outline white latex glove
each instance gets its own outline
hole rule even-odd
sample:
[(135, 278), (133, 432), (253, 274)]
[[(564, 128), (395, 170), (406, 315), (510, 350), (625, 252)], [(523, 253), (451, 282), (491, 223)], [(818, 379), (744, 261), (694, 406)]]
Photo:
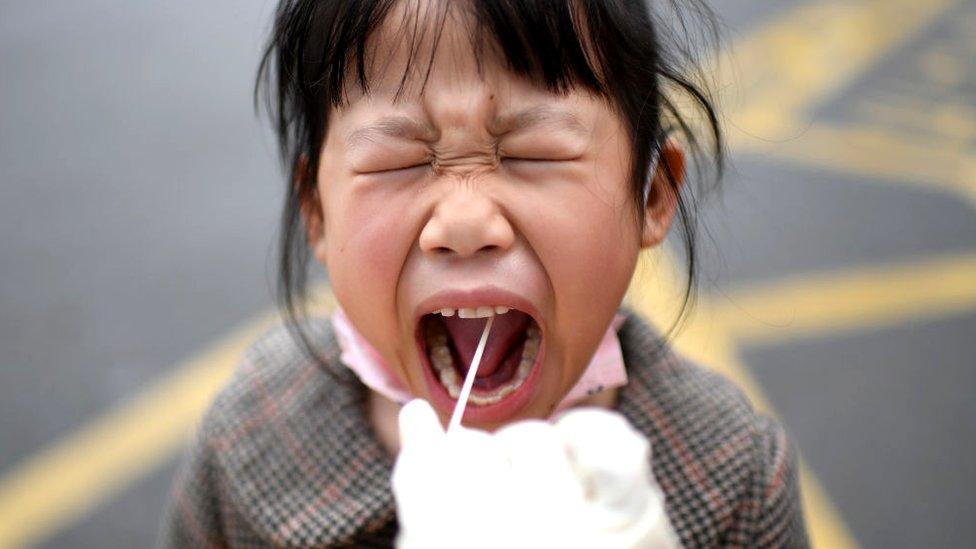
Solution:
[(491, 434), (462, 427), (447, 437), (429, 403), (416, 399), (405, 406), (400, 413), (401, 450), (393, 472), (393, 490), (396, 498), (400, 530), (397, 545), (400, 549), (462, 547), (538, 547), (542, 546), (628, 548), (644, 547), (663, 548), (681, 547), (665, 513), (663, 495), (651, 474), (649, 443), (618, 414), (597, 408), (568, 411), (554, 423), (522, 420)]

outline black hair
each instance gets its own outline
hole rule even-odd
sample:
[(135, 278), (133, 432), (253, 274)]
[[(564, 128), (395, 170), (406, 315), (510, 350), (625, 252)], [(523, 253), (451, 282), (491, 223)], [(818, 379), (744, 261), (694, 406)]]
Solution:
[[(719, 182), (724, 158), (722, 135), (716, 112), (699, 61), (719, 41), (715, 16), (701, 0), (657, 0), (653, 11), (641, 0), (443, 0), (433, 28), (439, 34), (448, 10), (461, 5), (473, 20), (472, 45), (479, 61), (486, 45), (495, 47), (510, 70), (557, 94), (581, 87), (607, 100), (623, 121), (632, 138), (631, 193), (639, 228), (643, 221), (645, 195), (654, 158), (658, 157), (669, 134), (680, 138), (695, 160), (698, 189), (690, 182), (680, 187), (668, 163), (663, 163), (668, 184), (677, 198), (678, 230), (683, 244), (687, 278), (681, 310), (667, 336), (677, 328), (693, 304), (698, 268), (696, 249), (698, 203), (701, 193)], [(314, 195), (321, 147), (328, 128), (330, 108), (344, 105), (347, 87), (358, 86), (363, 93), (369, 93), (370, 42), (399, 0), (279, 0), (271, 34), (258, 69), (254, 102), (259, 108), (262, 96), (276, 133), (287, 184), (281, 221), (277, 296), (290, 332), (313, 358), (322, 361), (304, 329), (309, 251), (301, 215), (303, 206)], [(409, 51), (416, 56), (427, 29), (417, 25), (408, 41)], [(402, 92), (410, 67), (409, 63), (397, 93)]]

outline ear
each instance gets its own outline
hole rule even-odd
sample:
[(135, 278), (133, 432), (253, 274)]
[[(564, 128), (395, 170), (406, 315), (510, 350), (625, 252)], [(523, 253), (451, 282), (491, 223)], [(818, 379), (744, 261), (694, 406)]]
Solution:
[(324, 233), (324, 217), (320, 197), (314, 175), (309, 173), (308, 156), (303, 154), (298, 159), (293, 181), (293, 185), (299, 201), (299, 207), (308, 245), (319, 262), (325, 265), (326, 252)]
[(645, 219), (642, 235), (641, 247), (646, 248), (656, 246), (664, 240), (671, 226), (678, 205), (678, 196), (685, 179), (685, 159), (684, 152), (676, 141), (668, 138), (662, 147), (657, 163), (655, 167), (647, 202), (644, 206)]

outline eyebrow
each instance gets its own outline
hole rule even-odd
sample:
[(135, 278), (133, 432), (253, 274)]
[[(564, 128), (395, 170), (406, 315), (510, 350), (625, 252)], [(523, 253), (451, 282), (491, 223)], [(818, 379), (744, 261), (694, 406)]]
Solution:
[(500, 115), (493, 120), (491, 127), (491, 134), (498, 135), (515, 132), (535, 126), (553, 126), (571, 131), (582, 136), (588, 136), (590, 132), (586, 125), (582, 123), (576, 115), (568, 111), (551, 107), (547, 105), (540, 105), (510, 114)]
[(349, 149), (355, 149), (375, 141), (377, 137), (385, 136), (387, 137), (420, 139), (426, 141), (432, 141), (437, 133), (433, 127), (410, 117), (401, 115), (385, 117), (367, 125), (350, 132), (346, 137), (346, 144)]

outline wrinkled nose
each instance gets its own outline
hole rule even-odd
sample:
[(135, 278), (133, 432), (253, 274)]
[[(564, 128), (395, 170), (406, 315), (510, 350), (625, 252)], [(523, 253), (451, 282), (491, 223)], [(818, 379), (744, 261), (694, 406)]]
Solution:
[(419, 240), (419, 244), (424, 253), (437, 254), (453, 253), (460, 257), (469, 257), (481, 252), (505, 250), (510, 249), (515, 240), (514, 230), (497, 205), (488, 197), (474, 189), (461, 188), (443, 198), (436, 206), (432, 215), (422, 230)]

